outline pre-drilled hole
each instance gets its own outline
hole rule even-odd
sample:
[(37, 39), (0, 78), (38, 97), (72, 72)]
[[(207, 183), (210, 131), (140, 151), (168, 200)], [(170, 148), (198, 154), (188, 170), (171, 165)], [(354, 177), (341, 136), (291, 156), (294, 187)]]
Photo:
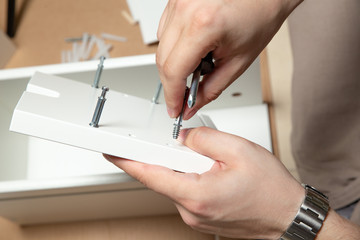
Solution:
[(234, 92), (233, 94), (232, 92), (232, 97), (239, 97), (243, 94), (240, 92)]

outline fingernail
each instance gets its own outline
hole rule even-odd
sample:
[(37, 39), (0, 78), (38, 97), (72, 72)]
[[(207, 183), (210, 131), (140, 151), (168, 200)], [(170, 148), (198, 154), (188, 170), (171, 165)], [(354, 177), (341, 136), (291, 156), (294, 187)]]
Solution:
[(103, 153), (103, 157), (107, 160), (111, 162), (112, 162), (112, 159), (110, 155), (104, 154)]
[(179, 136), (177, 140), (181, 143), (184, 144), (186, 138), (191, 129), (189, 128), (187, 129), (182, 129), (180, 132)]
[(190, 111), (185, 114), (184, 119), (187, 120), (191, 118), (193, 116), (198, 112), (198, 109), (196, 108), (192, 108)]
[(171, 118), (175, 118), (178, 117), (174, 115), (176, 115), (174, 109), (167, 107), (167, 110), (168, 114)]

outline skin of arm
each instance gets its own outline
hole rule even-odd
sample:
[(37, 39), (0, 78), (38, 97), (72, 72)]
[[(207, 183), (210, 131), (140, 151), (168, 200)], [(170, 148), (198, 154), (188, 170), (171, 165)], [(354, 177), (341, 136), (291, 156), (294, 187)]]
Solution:
[[(280, 161), (264, 148), (243, 138), (204, 127), (184, 130), (180, 134), (179, 140), (187, 146), (197, 152), (215, 160), (213, 167), (207, 172), (200, 174), (176, 172), (167, 168), (105, 155), (108, 160), (151, 189), (170, 198), (175, 204), (184, 222), (198, 231), (234, 238), (259, 239), (279, 239), (294, 218), (304, 198), (305, 190), (291, 175)], [(341, 217), (331, 209), (316, 240), (358, 239), (359, 233), (359, 228)]]
[(213, 72), (205, 76), (200, 84), (196, 103), (194, 107), (185, 109), (184, 119), (188, 119), (196, 113), (201, 107), (215, 99), (236, 79), (241, 75), (256, 58), (269, 42), (292, 11), (303, 0), (169, 0), (159, 24), (158, 33), (159, 44), (157, 54), (157, 64), (161, 81), (164, 87), (165, 98), (168, 108), (168, 112), (171, 117), (177, 117), (181, 109), (187, 77), (196, 69), (202, 58), (206, 56), (208, 52), (212, 51), (215, 62), (215, 68)]
[(334, 210), (331, 209), (328, 214), (318, 235), (315, 240), (340, 240), (344, 239), (351, 240), (356, 240), (360, 238), (360, 227), (337, 214)]

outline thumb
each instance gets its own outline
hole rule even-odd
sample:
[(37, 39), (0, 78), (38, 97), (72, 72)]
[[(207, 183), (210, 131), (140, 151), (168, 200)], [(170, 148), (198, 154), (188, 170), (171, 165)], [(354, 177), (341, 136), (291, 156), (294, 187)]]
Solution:
[(198, 127), (200, 128), (189, 129), (185, 129), (181, 131), (179, 137), (179, 141), (191, 149), (214, 160), (219, 161), (227, 165), (231, 165), (234, 161), (235, 157), (241, 154), (242, 144), (245, 140), (243, 138), (213, 129), (206, 127)]
[[(181, 197), (185, 196), (188, 191), (193, 187), (194, 181), (198, 178), (197, 174), (185, 174), (174, 171), (165, 167), (143, 163), (108, 155), (104, 154), (104, 157), (118, 167), (123, 170), (128, 174), (138, 180), (146, 186), (151, 189), (172, 199), (177, 202)], [(180, 181), (183, 184), (179, 184)]]

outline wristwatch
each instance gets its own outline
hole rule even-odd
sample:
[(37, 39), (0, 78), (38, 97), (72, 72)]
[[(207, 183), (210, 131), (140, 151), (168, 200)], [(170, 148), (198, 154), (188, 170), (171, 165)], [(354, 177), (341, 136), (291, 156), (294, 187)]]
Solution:
[(314, 240), (324, 221), (326, 217), (329, 210), (329, 201), (327, 197), (322, 193), (311, 186), (302, 184), (306, 191), (305, 197), (303, 202), (300, 207), (300, 208), (293, 221), (288, 228), (285, 233), (281, 236), (280, 240)]

